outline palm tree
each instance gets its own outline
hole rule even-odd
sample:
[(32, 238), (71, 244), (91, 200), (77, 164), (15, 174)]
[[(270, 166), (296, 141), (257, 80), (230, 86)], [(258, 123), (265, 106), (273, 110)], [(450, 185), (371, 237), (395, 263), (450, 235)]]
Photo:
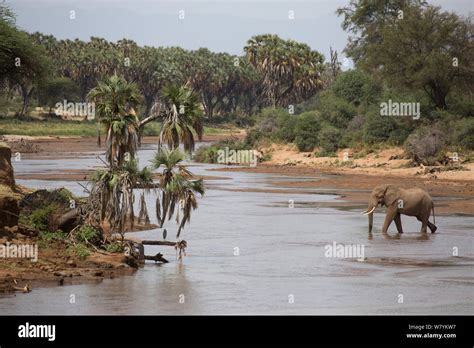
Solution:
[[(137, 161), (133, 159), (124, 163), (120, 169), (101, 169), (96, 171), (92, 177), (92, 188), (90, 191), (89, 201), (94, 205), (94, 210), (97, 214), (94, 219), (99, 226), (106, 220), (110, 225), (111, 231), (120, 233), (123, 240), (123, 234), (127, 227), (133, 228), (135, 216), (133, 206), (134, 200), (133, 189), (137, 187), (142, 187), (149, 188), (153, 183), (152, 173), (146, 166), (139, 171)], [(142, 202), (141, 210), (146, 210)]]
[(158, 145), (160, 149), (164, 143), (170, 148), (174, 149), (178, 148), (180, 143), (183, 143), (185, 151), (192, 152), (195, 146), (194, 136), (193, 131), (197, 134), (199, 140), (202, 140), (203, 128), (201, 117), (201, 107), (197, 96), (186, 86), (168, 86), (163, 88), (163, 94), (166, 110), (163, 114), (162, 123), (159, 136)]
[[(186, 223), (190, 221), (191, 216), (191, 212), (197, 208), (196, 194), (198, 193), (202, 196), (205, 191), (203, 180), (190, 180), (192, 173), (181, 163), (184, 159), (184, 154), (178, 149), (168, 150), (166, 147), (157, 152), (152, 161), (153, 168), (158, 170), (163, 166), (163, 170), (160, 174), (159, 190), (156, 203), (156, 213), (160, 228), (162, 227), (168, 215), (168, 221), (174, 215), (176, 207), (179, 206), (176, 215), (176, 223), (179, 224), (177, 234), (177, 238), (179, 238), (181, 231)], [(182, 215), (180, 220), (180, 211)]]
[(95, 102), (95, 109), (100, 123), (104, 125), (106, 133), (106, 157), (109, 164), (112, 168), (121, 167), (125, 160), (126, 152), (133, 159), (136, 153), (139, 141), (139, 129), (138, 120), (135, 109), (140, 102), (140, 94), (136, 84), (127, 82), (126, 80), (116, 75), (114, 75), (104, 81), (100, 81), (96, 87), (89, 92), (88, 98)]
[(245, 50), (248, 60), (262, 76), (262, 85), (268, 100), (269, 104), (275, 107), (284, 105), (292, 100), (297, 102), (314, 94), (320, 89), (322, 85), (320, 75), (323, 65), (323, 57), (320, 53), (311, 50), (308, 45), (290, 40), (283, 40), (276, 35), (265, 34), (253, 37), (247, 43)]

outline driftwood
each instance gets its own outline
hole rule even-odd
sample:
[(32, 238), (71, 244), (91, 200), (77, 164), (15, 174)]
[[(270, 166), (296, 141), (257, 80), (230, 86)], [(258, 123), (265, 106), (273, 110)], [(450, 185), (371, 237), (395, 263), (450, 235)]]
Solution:
[(149, 260), (157, 262), (167, 263), (170, 262), (166, 260), (161, 253), (158, 253), (154, 256), (149, 256), (145, 255), (144, 258), (145, 260)]
[[(21, 287), (13, 286), (13, 290), (16, 291), (20, 292), (27, 293), (31, 292), (31, 289), (27, 283), (24, 287)], [(13, 281), (15, 285), (18, 285), (18, 283), (15, 278)]]
[(27, 283), (27, 285), (24, 285), (26, 286), (22, 288), (18, 287), (13, 287), (13, 290), (16, 291), (24, 293), (28, 293), (31, 292), (31, 288), (30, 288)]
[(165, 258), (164, 260), (162, 253), (159, 253), (153, 256), (149, 256), (144, 254), (144, 245), (154, 245), (171, 246), (175, 247), (178, 254), (178, 260), (181, 260), (183, 255), (185, 255), (185, 249), (187, 246), (187, 242), (183, 240), (178, 242), (167, 241), (147, 240), (142, 241), (134, 238), (128, 238), (124, 241), (131, 243), (137, 250), (139, 254), (139, 261), (143, 263), (145, 260), (149, 260), (157, 262), (169, 263)]
[(142, 243), (140, 244), (147, 245), (155, 245), (172, 246), (176, 246), (177, 242), (168, 241), (164, 241), (148, 240), (144, 240), (140, 242)]

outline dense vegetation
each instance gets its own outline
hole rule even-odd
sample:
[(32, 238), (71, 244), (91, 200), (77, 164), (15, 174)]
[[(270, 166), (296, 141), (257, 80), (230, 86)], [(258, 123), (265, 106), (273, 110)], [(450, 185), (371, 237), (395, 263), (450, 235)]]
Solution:
[[(293, 143), (302, 151), (318, 150), (317, 155), (332, 155), (340, 148), (384, 143), (404, 146), (415, 162), (423, 162), (426, 158), (435, 156), (447, 147), (460, 152), (473, 149), (474, 117), (473, 91), (474, 59), (473, 28), (471, 19), (443, 11), (420, 0), (400, 0), (390, 1), (352, 0), (348, 5), (339, 9), (343, 27), (351, 36), (344, 53), (354, 61), (354, 69), (343, 72), (336, 52), (331, 51), (330, 61), (325, 63), (324, 57), (305, 44), (283, 39), (271, 34), (258, 35), (249, 39), (242, 56), (211, 52), (205, 48), (191, 51), (176, 47), (141, 47), (129, 39), (112, 42), (96, 37), (87, 42), (79, 40), (61, 40), (39, 33), (28, 34), (15, 27), (13, 13), (3, 4), (0, 8), (0, 76), (2, 105), (17, 99), (22, 101), (17, 113), (20, 118), (27, 115), (30, 103), (50, 108), (63, 99), (74, 101), (88, 101), (93, 99), (89, 91), (114, 74), (137, 86), (136, 107), (138, 121), (153, 115), (157, 101), (174, 111), (161, 121), (172, 126), (158, 130), (168, 144), (185, 143), (187, 149), (193, 149), (190, 133), (201, 135), (201, 114), (214, 123), (225, 121), (240, 126), (251, 126), (245, 143), (236, 146), (256, 147), (263, 141)], [(421, 107), (419, 117), (381, 117), (381, 104), (389, 102), (416, 103)], [(175, 124), (173, 116), (180, 113), (182, 97), (195, 99), (192, 104), (198, 106), (183, 124)]]
[[(279, 104), (276, 108), (266, 108), (253, 117), (254, 126), (243, 144), (254, 147), (270, 142), (294, 143), (300, 151), (312, 151), (317, 148), (316, 156), (332, 156), (338, 149), (348, 147), (358, 148), (385, 145), (403, 145), (414, 163), (434, 163), (444, 156), (444, 150), (456, 151), (462, 154), (474, 149), (474, 138), (473, 61), (474, 57), (473, 26), (470, 18), (464, 18), (416, 0), (378, 1), (353, 1), (337, 11), (343, 18), (343, 26), (351, 35), (345, 52), (355, 62), (355, 69), (340, 73), (339, 64), (332, 56), (323, 73), (324, 89), (295, 106)], [(381, 115), (381, 105), (390, 101), (405, 103), (419, 103), (420, 109), (419, 117), (414, 115), (386, 117)], [(205, 148), (200, 151), (200, 158), (210, 157), (211, 147), (206, 155)]]

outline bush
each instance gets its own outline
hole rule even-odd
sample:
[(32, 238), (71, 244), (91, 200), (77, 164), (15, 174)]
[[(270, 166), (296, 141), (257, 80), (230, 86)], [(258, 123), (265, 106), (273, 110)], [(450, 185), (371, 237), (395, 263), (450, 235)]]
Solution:
[(357, 113), (357, 108), (352, 104), (345, 100), (346, 99), (339, 98), (330, 91), (326, 91), (321, 93), (320, 98), (320, 102), (319, 109), (321, 114), (321, 118), (329, 123), (333, 126), (339, 128), (346, 128), (351, 120), (352, 120)]
[(88, 248), (85, 245), (81, 244), (75, 244), (77, 245), (72, 245), (67, 248), (67, 250), (70, 255), (74, 254), (81, 259), (84, 259), (90, 256), (90, 252)]
[(437, 126), (427, 126), (415, 130), (407, 139), (404, 145), (406, 153), (410, 156), (415, 164), (425, 163), (426, 164), (430, 164), (431, 160), (430, 159), (438, 154), (441, 149), (446, 145), (446, 136)]
[(365, 119), (365, 123), (363, 129), (363, 141), (370, 144), (387, 141), (389, 139), (392, 132), (397, 130), (397, 124), (394, 119), (394, 117), (386, 116), (381, 116), (378, 109), (373, 109), (367, 113)]
[(275, 108), (269, 107), (262, 110), (256, 117), (256, 129), (258, 130), (266, 136), (270, 136), (278, 130), (278, 119), (283, 116), (288, 116), (289, 114), (288, 110), (283, 108)]
[(360, 70), (357, 69), (351, 70), (339, 74), (333, 85), (332, 84), (331, 89), (338, 98), (341, 98), (350, 103), (357, 106), (364, 102), (373, 103), (377, 101), (381, 94), (382, 88), (372, 80), (369, 75)]
[(287, 114), (282, 114), (278, 116), (277, 121), (277, 125), (278, 129), (275, 133), (274, 139), (280, 141), (291, 143), (295, 141), (296, 135), (296, 128), (297, 120), (298, 116)]
[(453, 130), (450, 141), (452, 145), (460, 146), (468, 150), (474, 150), (474, 118), (465, 118), (457, 121), (451, 125)]
[(35, 228), (41, 231), (43, 231), (47, 230), (49, 224), (49, 220), (50, 216), (54, 209), (50, 206), (46, 206), (46, 207), (35, 209), (30, 215), (25, 222)]
[(60, 240), (64, 239), (65, 235), (65, 234), (59, 231), (55, 232), (45, 231), (41, 231), (39, 234), (40, 239), (44, 241)]
[(265, 137), (263, 133), (257, 129), (252, 129), (248, 131), (246, 136), (244, 140), (244, 144), (247, 146), (251, 147), (255, 146)]
[(97, 244), (101, 239), (101, 235), (99, 231), (95, 228), (93, 226), (87, 225), (82, 225), (74, 235), (75, 239), (80, 243), (86, 243), (88, 242), (92, 244)]
[(319, 143), (318, 133), (319, 133), (321, 127), (320, 124), (320, 117), (319, 113), (315, 112), (306, 112), (299, 115), (296, 124), (296, 133), (295, 142), (300, 152), (301, 151), (312, 151)]
[(202, 146), (196, 150), (194, 156), (194, 160), (198, 162), (205, 163), (217, 163), (218, 157), (218, 151), (223, 150), (227, 147), (235, 151), (251, 149), (250, 145), (243, 141), (235, 140), (222, 140), (212, 145)]
[(324, 124), (319, 133), (319, 145), (326, 155), (330, 155), (338, 150), (338, 148), (342, 147), (341, 140), (341, 134), (342, 134), (340, 130), (328, 124)]
[(195, 152), (193, 158), (196, 162), (205, 163), (216, 163), (217, 159), (217, 154), (218, 148), (214, 145), (203, 145), (205, 146), (200, 146)]
[(119, 253), (124, 251), (125, 250), (123, 244), (116, 242), (110, 242), (105, 246), (105, 250), (108, 252), (113, 253)]

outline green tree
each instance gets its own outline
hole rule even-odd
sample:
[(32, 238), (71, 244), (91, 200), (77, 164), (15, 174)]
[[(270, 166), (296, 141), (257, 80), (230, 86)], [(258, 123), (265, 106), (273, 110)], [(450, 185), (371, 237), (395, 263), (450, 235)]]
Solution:
[(170, 220), (176, 214), (176, 222), (178, 225), (177, 238), (179, 238), (181, 231), (186, 223), (190, 221), (192, 210), (196, 209), (198, 205), (197, 203), (196, 194), (203, 195), (205, 191), (203, 180), (190, 180), (192, 173), (181, 163), (184, 159), (184, 155), (179, 149), (169, 150), (164, 148), (157, 152), (152, 161), (152, 166), (157, 170), (164, 168), (160, 174), (159, 185), (159, 190), (156, 203), (156, 213), (160, 228), (162, 227), (166, 219)]
[(134, 158), (139, 142), (139, 125), (137, 116), (135, 111), (141, 99), (137, 85), (135, 83), (131, 83), (116, 75), (114, 75), (104, 81), (100, 81), (96, 87), (89, 92), (88, 98), (94, 102), (96, 114), (100, 123), (104, 125), (106, 136), (106, 157), (109, 164), (112, 168), (119, 167), (123, 165), (127, 152), (131, 158)]
[(30, 100), (37, 86), (44, 81), (50, 70), (50, 63), (42, 46), (36, 45), (25, 32), (18, 30), (12, 23), (11, 19), (13, 15), (1, 5), (0, 7), (0, 81), (7, 81), (13, 85), (18, 86), (23, 101), (19, 116), (21, 117), (27, 114)]
[(474, 57), (473, 26), (469, 18), (464, 19), (453, 13), (443, 12), (439, 7), (427, 6), (421, 1), (388, 1), (374, 2), (366, 0), (359, 3), (351, 2), (350, 10), (339, 10), (345, 14), (344, 27), (361, 34), (357, 42), (348, 44), (348, 52), (356, 61), (357, 65), (368, 71), (378, 74), (391, 84), (402, 88), (423, 89), (436, 107), (447, 109), (447, 97), (453, 88), (461, 84), (466, 85), (472, 92), (474, 73), (473, 63)]
[(244, 48), (249, 62), (255, 67), (262, 77), (262, 85), (269, 104), (274, 107), (279, 106), (286, 106), (290, 101), (296, 103), (313, 95), (322, 87), (321, 74), (324, 68), (323, 63), (324, 57), (318, 52), (312, 51), (308, 45), (291, 40), (283, 40), (276, 35), (265, 34), (252, 37)]
[(40, 103), (49, 107), (50, 108), (49, 112), (51, 113), (51, 110), (58, 102), (61, 103), (65, 100), (70, 101), (75, 101), (79, 99), (79, 89), (76, 83), (70, 79), (63, 77), (59, 77), (48, 80), (41, 86), (39, 95)]
[(318, 112), (306, 112), (299, 115), (296, 125), (296, 135), (295, 142), (300, 152), (301, 151), (312, 151), (319, 143), (319, 133), (321, 126), (320, 116)]
[(163, 97), (165, 104), (165, 110), (162, 114), (162, 123), (159, 136), (158, 145), (160, 149), (164, 143), (172, 149), (178, 148), (180, 143), (183, 143), (185, 151), (192, 152), (195, 146), (194, 131), (201, 141), (203, 132), (200, 103), (197, 96), (187, 86), (168, 86), (163, 89)]
[(364, 61), (372, 44), (376, 43), (382, 39), (381, 27), (388, 21), (394, 21), (407, 7), (423, 7), (427, 5), (426, 1), (422, 0), (380, 0), (376, 1), (370, 0), (350, 0), (349, 4), (343, 7), (337, 9), (337, 14), (343, 17), (342, 28), (350, 33), (349, 41), (345, 49), (346, 54), (350, 57), (357, 63)]

